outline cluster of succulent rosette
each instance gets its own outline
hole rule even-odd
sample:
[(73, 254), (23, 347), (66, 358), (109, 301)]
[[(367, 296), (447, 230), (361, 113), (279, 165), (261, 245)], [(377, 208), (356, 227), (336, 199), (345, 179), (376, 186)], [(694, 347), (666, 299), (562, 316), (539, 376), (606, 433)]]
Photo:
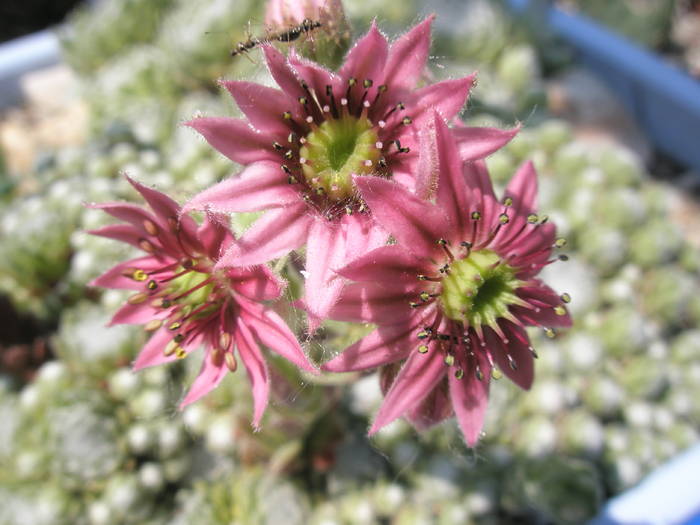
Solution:
[[(560, 296), (536, 277), (543, 267), (565, 256), (554, 253), (565, 244), (546, 217), (536, 214), (537, 177), (532, 163), (521, 165), (500, 199), (496, 197), (484, 158), (507, 144), (519, 130), (467, 126), (458, 120), (475, 80), (474, 75), (431, 84), (426, 68), (433, 17), (428, 17), (390, 45), (375, 24), (352, 48), (335, 73), (291, 50), (285, 55), (271, 45), (262, 45), (267, 67), (278, 89), (244, 81), (222, 81), (246, 118), (200, 117), (188, 122), (214, 148), (244, 168), (241, 172), (196, 195), (182, 207), (164, 194), (129, 179), (151, 209), (127, 203), (95, 204), (121, 221), (91, 232), (128, 243), (146, 254), (119, 264), (94, 281), (93, 285), (134, 291), (113, 319), (113, 323), (139, 324), (153, 334), (134, 363), (135, 370), (175, 360), (203, 348), (202, 370), (182, 402), (185, 406), (208, 393), (241, 362), (249, 377), (254, 397), (253, 426), (259, 427), (274, 378), (263, 355), (266, 347), (308, 373), (378, 370), (385, 398), (370, 430), (371, 434), (403, 415), (420, 430), (455, 415), (468, 445), (475, 445), (481, 432), (491, 378), (504, 374), (525, 390), (532, 384), (535, 353), (525, 327), (538, 326), (551, 336), (555, 327), (570, 325), (566, 294)], [(298, 340), (311, 338), (327, 319), (374, 325), (374, 330), (325, 363), (313, 363)], [(280, 314), (285, 282), (266, 264), (296, 251), (305, 279), (304, 296), (294, 304), (307, 314), (306, 333), (295, 333)], [(237, 239), (231, 230), (229, 216), (238, 212), (265, 212)]]

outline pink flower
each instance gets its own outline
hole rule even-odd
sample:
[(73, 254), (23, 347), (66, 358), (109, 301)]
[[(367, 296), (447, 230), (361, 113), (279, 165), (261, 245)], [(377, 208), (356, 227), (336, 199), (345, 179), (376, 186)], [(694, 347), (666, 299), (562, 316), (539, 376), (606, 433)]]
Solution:
[(93, 281), (91, 285), (135, 291), (113, 318), (111, 324), (144, 324), (146, 331), (155, 332), (132, 364), (136, 370), (185, 357), (200, 346), (204, 347), (205, 355), (200, 373), (182, 402), (182, 407), (199, 399), (217, 386), (227, 372), (236, 370), (235, 348), (246, 369), (252, 386), (254, 401), (253, 425), (257, 427), (267, 404), (269, 389), (269, 373), (259, 346), (260, 342), (303, 369), (314, 371), (291, 330), (279, 316), (260, 301), (278, 299), (284, 286), (265, 266), (241, 267), (231, 265), (225, 269), (215, 270), (221, 252), (235, 244), (233, 236), (217, 217), (209, 215), (199, 227), (190, 216), (181, 214), (181, 208), (168, 196), (128, 179), (149, 204), (151, 211), (131, 203), (109, 203), (91, 205), (125, 222), (103, 227), (90, 233), (125, 242), (143, 250), (146, 255), (117, 265)]
[[(259, 264), (306, 245), (306, 299), (310, 310), (312, 330), (335, 302), (343, 283), (333, 271), (370, 249), (383, 245), (387, 234), (374, 227), (351, 176), (364, 174), (394, 181), (413, 190), (419, 131), (430, 119), (430, 112), (436, 110), (449, 122), (464, 105), (475, 76), (441, 82), (416, 89), (416, 84), (423, 74), (430, 44), (431, 16), (390, 45), (375, 25), (350, 51), (344, 64), (336, 74), (300, 57), (292, 50), (288, 59), (269, 45), (264, 48), (268, 68), (281, 90), (241, 81), (222, 82), (248, 119), (198, 118), (189, 123), (216, 149), (246, 167), (239, 177), (231, 178), (195, 196), (185, 209), (207, 209), (222, 213), (268, 210), (220, 259), (220, 268), (232, 264)], [(517, 131), (462, 127), (454, 130), (464, 159), (482, 158), (508, 142)]]
[(338, 0), (268, 0), (265, 11), (265, 24), (273, 30), (288, 29), (289, 27), (301, 25), (306, 19), (321, 23), (323, 27), (328, 27), (345, 18), (342, 2)]
[(394, 182), (374, 177), (359, 176), (354, 179), (377, 222), (394, 236), (396, 244), (380, 247), (350, 263), (338, 273), (357, 282), (346, 286), (329, 316), (338, 320), (375, 323), (379, 328), (321, 367), (329, 371), (351, 371), (382, 367), (381, 381), (386, 397), (370, 430), (370, 435), (400, 416), (406, 416), (419, 430), (455, 414), (468, 444), (475, 445), (483, 423), (491, 375), (502, 372), (523, 389), (529, 389), (533, 380), (533, 351), (524, 327), (530, 325), (542, 326), (549, 335), (553, 335), (552, 327), (570, 325), (571, 321), (564, 304), (570, 300), (566, 294), (561, 297), (535, 277), (550, 261), (553, 248), (564, 244), (555, 238), (555, 227), (535, 213), (537, 185), (533, 164), (525, 163), (510, 181), (501, 204), (495, 196), (483, 161), (462, 163), (457, 146), (442, 118), (436, 115), (431, 132), (421, 148), (423, 187), (432, 189), (435, 204), (422, 199)]

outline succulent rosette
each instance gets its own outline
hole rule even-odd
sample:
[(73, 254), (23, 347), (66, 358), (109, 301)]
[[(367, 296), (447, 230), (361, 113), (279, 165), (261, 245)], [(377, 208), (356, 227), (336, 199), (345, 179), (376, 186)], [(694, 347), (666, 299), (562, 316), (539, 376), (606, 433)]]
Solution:
[(484, 162), (462, 162), (458, 145), (441, 117), (434, 114), (434, 122), (421, 147), (418, 195), (395, 182), (377, 177), (355, 176), (355, 182), (375, 219), (397, 242), (372, 250), (338, 271), (342, 276), (357, 282), (345, 285), (329, 316), (339, 320), (376, 323), (377, 329), (322, 366), (323, 370), (339, 372), (380, 368), (384, 400), (370, 430), (370, 435), (400, 416), (405, 416), (418, 428), (425, 428), (455, 414), (467, 443), (475, 444), (481, 431), (491, 377), (503, 373), (525, 390), (533, 384), (533, 352), (525, 326), (543, 326), (548, 335), (554, 335), (553, 327), (570, 325), (571, 321), (565, 304), (570, 298), (565, 294), (561, 297), (535, 277), (544, 266), (558, 259), (551, 254), (564, 241), (555, 238), (555, 227), (535, 212), (537, 187), (536, 174), (532, 163), (523, 164), (507, 186), (503, 202), (496, 198)]
[[(306, 245), (306, 300), (309, 308), (312, 330), (336, 301), (343, 282), (334, 271), (358, 255), (385, 243), (387, 234), (372, 223), (366, 203), (358, 192), (352, 176), (359, 175), (392, 180), (403, 187), (414, 190), (419, 132), (429, 120), (433, 109), (450, 122), (464, 105), (475, 76), (439, 82), (416, 88), (424, 76), (430, 41), (430, 28), (433, 17), (429, 17), (390, 45), (374, 24), (349, 52), (338, 72), (332, 72), (290, 51), (288, 58), (270, 46), (263, 46), (267, 65), (279, 89), (242, 81), (222, 81), (247, 118), (202, 117), (189, 122), (215, 148), (234, 161), (246, 166), (240, 175), (224, 181), (194, 197), (185, 209), (205, 209), (220, 213), (268, 210), (219, 260), (218, 268), (234, 264), (259, 264)], [(481, 158), (507, 143), (517, 131), (488, 128), (460, 127), (453, 130), (463, 159)]]
[(93, 286), (135, 291), (113, 317), (111, 324), (143, 324), (146, 331), (154, 332), (132, 365), (135, 370), (184, 358), (201, 346), (205, 353), (201, 370), (180, 406), (194, 402), (216, 387), (228, 371), (234, 372), (237, 367), (236, 351), (246, 370), (251, 383), (254, 401), (253, 425), (257, 427), (267, 404), (269, 391), (269, 373), (259, 342), (301, 368), (313, 372), (314, 368), (308, 361), (295, 336), (282, 318), (264, 303), (279, 298), (284, 288), (283, 283), (265, 266), (228, 266), (224, 269), (215, 269), (221, 254), (235, 243), (233, 235), (224, 224), (222, 217), (207, 215), (201, 225), (182, 211), (179, 205), (164, 194), (128, 179), (150, 206), (150, 211), (138, 205), (122, 202), (90, 205), (106, 212), (124, 222), (105, 226), (89, 233), (122, 241), (142, 250), (146, 255), (120, 263), (93, 281)]

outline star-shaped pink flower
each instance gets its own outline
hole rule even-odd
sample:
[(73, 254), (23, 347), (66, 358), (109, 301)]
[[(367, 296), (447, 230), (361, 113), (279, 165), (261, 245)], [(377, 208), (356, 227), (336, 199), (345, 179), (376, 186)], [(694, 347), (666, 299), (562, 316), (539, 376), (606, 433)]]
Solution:
[(215, 269), (221, 254), (235, 244), (234, 236), (222, 222), (222, 217), (208, 216), (200, 226), (166, 195), (128, 179), (134, 187), (144, 198), (152, 210), (130, 203), (92, 204), (124, 222), (103, 227), (90, 233), (126, 242), (144, 251), (147, 255), (120, 263), (93, 281), (91, 285), (109, 288), (133, 290), (133, 294), (113, 317), (112, 324), (143, 324), (148, 332), (154, 332), (133, 363), (135, 370), (185, 357), (200, 346), (205, 350), (201, 371), (182, 402), (181, 407), (193, 402), (205, 395), (217, 386), (228, 371), (234, 372), (237, 367), (236, 351), (251, 381), (254, 403), (253, 426), (258, 427), (268, 400), (269, 388), (269, 374), (264, 357), (259, 347), (260, 342), (303, 369), (314, 372), (295, 336), (280, 316), (263, 303), (280, 297), (284, 286), (277, 277), (264, 266), (239, 266), (230, 264), (224, 269)]
[(370, 434), (399, 417), (406, 416), (417, 428), (424, 428), (455, 414), (468, 444), (473, 445), (478, 439), (487, 405), (490, 376), (502, 372), (521, 387), (528, 390), (533, 380), (533, 352), (525, 327), (529, 325), (542, 326), (549, 335), (554, 335), (552, 327), (570, 325), (571, 321), (565, 305), (569, 295), (559, 296), (535, 277), (544, 266), (554, 261), (552, 250), (563, 242), (555, 239), (555, 227), (535, 213), (537, 188), (536, 173), (531, 163), (524, 164), (513, 177), (501, 202), (496, 197), (483, 161), (462, 162), (458, 145), (441, 117), (435, 114), (431, 132), (421, 147), (421, 186), (434, 203), (423, 199), (394, 182), (375, 177), (359, 176), (354, 179), (375, 220), (394, 237), (397, 243), (375, 249), (339, 270), (340, 274), (356, 282), (345, 286), (328, 316), (339, 320), (376, 323), (376, 330), (321, 367), (325, 370), (339, 372), (381, 368), (381, 383), (386, 396), (370, 430)]
[[(331, 72), (290, 52), (288, 59), (270, 46), (263, 46), (267, 65), (279, 89), (241, 81), (222, 82), (234, 98), (247, 119), (213, 117), (195, 119), (188, 124), (200, 132), (212, 146), (236, 162), (247, 165), (243, 172), (195, 196), (186, 209), (206, 209), (221, 213), (268, 210), (219, 261), (220, 268), (232, 264), (259, 264), (306, 245), (306, 300), (311, 316), (310, 326), (312, 331), (338, 298), (343, 280), (333, 271), (367, 251), (384, 244), (388, 235), (374, 224), (352, 178), (357, 174), (392, 180), (405, 188), (414, 189), (418, 138), (434, 110), (450, 122), (464, 105), (475, 76), (416, 87), (423, 77), (430, 44), (431, 15), (390, 45), (375, 26), (352, 48), (338, 72)], [(509, 141), (518, 130), (458, 127), (453, 130), (463, 158), (469, 160), (484, 157)]]

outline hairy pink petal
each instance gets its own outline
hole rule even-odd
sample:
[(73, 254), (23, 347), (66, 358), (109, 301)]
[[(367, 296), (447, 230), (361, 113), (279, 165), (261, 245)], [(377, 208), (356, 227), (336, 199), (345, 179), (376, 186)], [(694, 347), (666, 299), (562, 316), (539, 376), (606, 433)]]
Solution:
[(137, 281), (124, 275), (125, 272), (141, 269), (147, 273), (164, 265), (164, 262), (152, 256), (146, 256), (129, 260), (118, 264), (90, 282), (88, 286), (117, 289), (144, 290), (144, 282)]
[(282, 138), (288, 134), (288, 125), (283, 118), (283, 114), (287, 111), (291, 111), (295, 116), (299, 117), (298, 105), (290, 106), (288, 97), (282, 91), (255, 83), (243, 81), (225, 81), (221, 83), (232, 95), (240, 109), (248, 118), (251, 123), (257, 130)]
[(229, 268), (227, 271), (228, 278), (232, 281), (234, 290), (238, 293), (254, 301), (271, 300), (279, 298), (285, 286), (284, 284), (270, 269), (263, 265), (256, 265), (256, 266), (241, 268)]
[[(529, 348), (529, 338), (523, 329), (508, 322), (502, 322), (498, 324), (508, 339), (508, 343), (504, 343), (491, 328), (485, 327), (484, 332), (487, 346), (500, 370), (512, 381), (523, 389), (527, 390), (531, 387), (534, 377), (534, 359)], [(508, 359), (509, 354), (517, 368), (512, 368)]]
[[(339, 225), (329, 225), (323, 219), (317, 218), (312, 222), (309, 232), (307, 243), (306, 265), (305, 300), (313, 318), (325, 318), (328, 312), (338, 299), (343, 285), (343, 279), (339, 277), (335, 270), (344, 264), (346, 254), (345, 235)], [(313, 332), (318, 326), (310, 326), (309, 330)], [(311, 321), (312, 325), (317, 323)]]
[(508, 185), (505, 191), (505, 196), (513, 198), (513, 208), (515, 212), (522, 215), (526, 215), (533, 212), (536, 208), (537, 204), (537, 174), (535, 170), (534, 165), (531, 161), (527, 161), (520, 166)]
[(475, 358), (469, 361), (474, 364), (475, 359), (479, 359), (479, 365), (484, 377), (481, 381), (477, 379), (475, 364), (465, 368), (463, 379), (457, 379), (453, 373), (448, 374), (449, 378), (449, 389), (453, 407), (460, 427), (468, 445), (473, 446), (478, 440), (483, 424), (488, 401), (489, 380), (491, 371), (490, 365), (480, 352), (475, 352)]
[(427, 398), (422, 401), (419, 405), (408, 411), (405, 415), (410, 422), (417, 430), (422, 431), (426, 430), (432, 426), (439, 423), (452, 416), (454, 412), (449, 394), (447, 381), (443, 380), (438, 383)]
[(269, 384), (267, 367), (259, 348), (246, 324), (239, 319), (237, 325), (234, 335), (239, 354), (247, 372), (252, 388), (254, 404), (254, 411), (252, 424), (255, 429), (259, 428), (261, 419), (268, 402), (269, 394)]
[(344, 63), (339, 72), (344, 86), (350, 77), (355, 77), (360, 83), (366, 79), (372, 79), (377, 86), (382, 81), (384, 68), (388, 54), (388, 44), (385, 37), (381, 34), (376, 25), (376, 21), (373, 21), (368, 33), (358, 41), (349, 52)]
[(470, 232), (472, 227), (470, 217), (470, 212), (473, 207), (473, 200), (470, 189), (466, 183), (462, 167), (463, 163), (451, 133), (444, 120), (438, 114), (433, 114), (434, 118), (436, 152), (437, 160), (437, 171), (439, 175), (439, 184), (436, 197), (437, 203), (445, 212), (454, 229), (460, 238), (465, 239), (467, 232)]
[[(419, 283), (408, 285), (404, 283), (384, 282), (367, 283), (354, 283), (347, 285), (343, 288), (338, 301), (328, 312), (328, 318), (344, 321), (355, 322), (375, 322), (381, 324), (392, 324), (404, 322), (415, 314), (409, 306), (409, 302), (416, 300), (420, 290)], [(426, 313), (425, 309), (420, 313)]]
[(321, 366), (322, 370), (334, 372), (346, 372), (371, 369), (404, 359), (417, 347), (416, 342), (417, 327), (421, 323), (402, 323), (394, 325), (381, 326), (371, 333), (347, 348), (341, 353)]
[(139, 243), (144, 237), (140, 231), (130, 224), (111, 224), (98, 228), (99, 229), (88, 230), (87, 233), (94, 235), (108, 238), (124, 242), (140, 249)]
[(473, 127), (466, 126), (462, 127), (456, 127), (451, 130), (458, 144), (461, 158), (465, 161), (475, 160), (484, 158), (498, 150), (507, 144), (520, 130), (520, 126), (510, 129), (504, 129), (488, 127)]
[(425, 354), (414, 352), (410, 355), (398, 374), (386, 396), (369, 431), (369, 435), (376, 433), (379, 429), (395, 420), (423, 400), (444, 376), (447, 370), (443, 357), (443, 353), (434, 349)]
[(382, 227), (393, 235), (399, 243), (419, 256), (429, 257), (439, 249), (438, 240), (444, 236), (447, 231), (447, 221), (442, 211), (438, 208), (420, 199), (395, 183), (376, 177), (354, 177), (356, 184), (373, 215)]
[(560, 297), (549, 287), (537, 280), (533, 280), (526, 286), (519, 288), (516, 293), (520, 297), (539, 308), (539, 311), (528, 309), (523, 307), (513, 306), (511, 308), (518, 318), (531, 325), (547, 327), (571, 327), (572, 321), (567, 309), (565, 315), (559, 315), (553, 310), (557, 306), (564, 306)]
[(270, 73), (283, 92), (289, 97), (290, 107), (295, 107), (298, 103), (298, 97), (307, 96), (299, 81), (298, 77), (292, 69), (286, 57), (271, 45), (264, 45), (263, 50)]
[(296, 337), (283, 319), (274, 311), (259, 304), (246, 301), (239, 301), (243, 309), (241, 314), (244, 321), (256, 338), (272, 350), (302, 369), (313, 373), (317, 373), (316, 369), (309, 361)]
[(216, 388), (221, 381), (225, 376), (228, 370), (226, 366), (222, 363), (218, 365), (214, 363), (211, 357), (211, 353), (207, 352), (204, 357), (201, 368), (199, 373), (179, 407), (181, 409), (198, 400)]
[(207, 212), (205, 216), (204, 221), (197, 231), (197, 237), (200, 241), (209, 257), (213, 260), (217, 260), (233, 241), (233, 236), (227, 225), (229, 221), (228, 216), (211, 212)]
[(370, 281), (399, 283), (403, 285), (415, 284), (419, 274), (424, 274), (424, 262), (408, 252), (404, 247), (397, 245), (390, 245), (377, 248), (356, 259), (352, 262), (338, 270), (339, 274), (351, 280), (365, 282)]
[(429, 54), (431, 25), (435, 15), (431, 15), (399, 38), (390, 48), (385, 69), (385, 82), (396, 88), (413, 88), (425, 70), (425, 65)]
[(270, 210), (262, 217), (257, 220), (253, 225), (222, 257), (216, 267), (241, 266), (260, 264), (282, 256), (290, 251), (304, 245), (312, 219), (309, 215), (305, 203), (287, 208)]
[(315, 90), (319, 101), (326, 101), (326, 86), (338, 87), (340, 84), (340, 79), (332, 72), (305, 58), (299, 56), (293, 48), (289, 54), (288, 61), (290, 65), (301, 79), (305, 81), (310, 88)]
[(477, 231), (475, 245), (487, 238), (489, 234), (496, 225), (498, 220), (498, 217), (503, 207), (498, 201), (493, 190), (492, 182), (486, 167), (483, 161), (465, 162), (463, 166), (465, 180), (471, 191), (471, 209), (467, 211), (469, 217), (472, 211), (478, 211), (481, 215), (481, 219), (476, 221)]
[(207, 141), (214, 148), (233, 161), (244, 165), (257, 161), (264, 160), (279, 161), (279, 155), (273, 150), (271, 137), (264, 133), (260, 133), (253, 129), (246, 120), (223, 117), (200, 117), (186, 123), (185, 124), (197, 130)]
[(463, 78), (447, 80), (434, 84), (429, 85), (416, 91), (414, 95), (417, 102), (417, 110), (412, 116), (417, 125), (420, 125), (424, 119), (432, 120), (432, 113), (436, 111), (444, 119), (449, 122), (460, 112), (466, 102), (470, 90), (474, 84), (476, 73)]
[(244, 212), (256, 211), (285, 206), (299, 202), (300, 198), (296, 190), (292, 189), (287, 182), (287, 176), (281, 171), (279, 162), (262, 161), (251, 164), (242, 171), (239, 177), (233, 177), (223, 181), (203, 191), (191, 199), (184, 207), (185, 212), (195, 209), (204, 210), (209, 210), (219, 213)]

